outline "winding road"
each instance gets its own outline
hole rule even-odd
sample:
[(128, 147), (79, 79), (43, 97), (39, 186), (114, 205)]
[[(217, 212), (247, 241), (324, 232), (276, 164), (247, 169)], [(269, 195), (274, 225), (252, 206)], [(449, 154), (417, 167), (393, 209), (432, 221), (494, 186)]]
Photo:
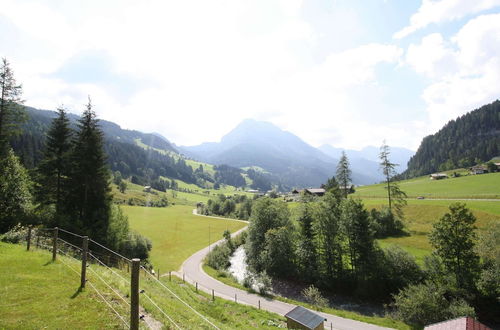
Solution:
[[(256, 307), (260, 304), (260, 308), (277, 314), (284, 315), (294, 308), (295, 305), (249, 293), (240, 289), (225, 284), (213, 278), (204, 272), (202, 268), (204, 258), (209, 252), (210, 248), (224, 241), (222, 239), (203, 249), (195, 253), (186, 260), (185, 260), (180, 269), (175, 275), (186, 280), (194, 285), (197, 285), (199, 289), (211, 294), (213, 289), (216, 296), (229, 300), (235, 300), (239, 303), (250, 305)], [(341, 330), (356, 329), (366, 330), (383, 329), (389, 329), (378, 326), (362, 322), (344, 318), (329, 314), (320, 312), (315, 312), (325, 317), (325, 329), (337, 329)], [(245, 227), (232, 234), (232, 236), (236, 236), (248, 228)], [(231, 220), (233, 219), (219, 218), (226, 220)], [(192, 214), (197, 214), (194, 210)]]

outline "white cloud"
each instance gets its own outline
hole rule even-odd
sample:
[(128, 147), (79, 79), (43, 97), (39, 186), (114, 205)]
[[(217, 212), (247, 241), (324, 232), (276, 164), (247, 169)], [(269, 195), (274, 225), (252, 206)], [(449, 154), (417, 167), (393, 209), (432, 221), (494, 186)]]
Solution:
[(399, 39), (403, 38), (433, 23), (438, 23), (456, 20), (471, 14), (476, 14), (495, 7), (500, 6), (500, 0), (423, 0), (422, 4), (416, 13), (411, 16), (410, 20), (410, 24), (394, 34), (394, 38)]
[[(377, 93), (381, 88), (377, 69), (384, 64), (396, 68), (402, 56), (402, 49), (393, 45), (371, 43), (325, 55), (324, 60), (319, 62), (306, 58), (310, 48), (322, 40), (320, 34), (303, 19), (301, 12), (302, 0), (267, 1), (151, 1), (138, 3), (134, 1), (85, 1), (75, 2), (11, 1), (1, 0), (0, 15), (14, 22), (20, 31), (42, 41), (49, 51), (41, 55), (33, 47), (31, 56), (13, 61), (18, 80), (23, 83), (27, 104), (44, 108), (54, 108), (62, 103), (78, 114), (90, 93), (100, 118), (114, 121), (127, 128), (159, 132), (177, 144), (192, 144), (217, 140), (244, 118), (252, 117), (271, 121), (291, 131), (312, 144), (332, 143), (348, 148), (360, 148), (367, 145), (379, 145), (384, 138), (394, 145), (416, 147), (421, 136), (418, 123), (389, 121), (375, 127), (364, 114), (375, 112), (388, 116), (382, 100), (374, 104), (371, 99), (352, 99), (352, 91)], [(116, 86), (98, 82), (70, 82), (54, 75), (79, 55), (98, 52), (109, 58), (107, 75), (116, 76)], [(134, 90), (127, 98), (118, 98), (114, 92), (120, 85), (119, 77), (132, 77), (153, 83)], [(8, 43), (0, 44), (0, 53), (9, 56)], [(32, 13), (19, 19), (20, 14)], [(297, 51), (297, 45), (304, 45)]]
[(449, 120), (497, 99), (500, 95), (498, 88), (500, 84), (500, 33), (500, 14), (491, 14), (477, 17), (465, 24), (455, 36), (446, 41), (439, 34), (434, 34), (424, 37), (419, 45), (410, 45), (405, 61), (417, 71), (431, 78), (431, 83), (424, 91), (422, 96), (426, 103), (430, 118), (430, 130), (438, 129)]

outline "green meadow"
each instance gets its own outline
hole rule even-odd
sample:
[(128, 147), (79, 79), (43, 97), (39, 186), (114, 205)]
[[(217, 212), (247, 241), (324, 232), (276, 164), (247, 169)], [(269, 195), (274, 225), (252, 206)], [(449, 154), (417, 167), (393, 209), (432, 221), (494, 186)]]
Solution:
[[(57, 262), (52, 262), (50, 253), (42, 250), (26, 251), (24, 246), (4, 243), (0, 242), (0, 266), (3, 270), (0, 274), (0, 329), (112, 329), (127, 328), (87, 283), (87, 288), (79, 292), (80, 276), (67, 266), (79, 271), (82, 262), (63, 256), (58, 256)], [(164, 278), (161, 283), (220, 329), (240, 329), (257, 328), (268, 329), (285, 326), (284, 318), (279, 315), (218, 298), (212, 301), (211, 296), (202, 292), (174, 277), (171, 281)], [(173, 328), (172, 319), (180, 328), (203, 329), (211, 328), (210, 324), (195, 314), (157, 282), (143, 272), (140, 272), (140, 287), (155, 303), (163, 312), (159, 311), (144, 295), (140, 295), (140, 304), (146, 313), (163, 324), (163, 328)], [(130, 295), (129, 285), (124, 279), (130, 278), (130, 274), (123, 270), (115, 269), (114, 273), (107, 269), (95, 264), (90, 264), (87, 273), (88, 280), (96, 287), (119, 314), (128, 322), (129, 316), (129, 306), (115, 294), (120, 294), (126, 301)], [(140, 321), (140, 329), (149, 329), (145, 322)], [(116, 293), (112, 292), (101, 279), (113, 287)]]
[(128, 216), (131, 228), (146, 236), (152, 241), (153, 245), (150, 258), (155, 268), (159, 268), (161, 273), (178, 270), (184, 260), (197, 251), (222, 238), (222, 234), (226, 230), (233, 232), (245, 227), (246, 223), (238, 221), (218, 219), (198, 216), (192, 214), (194, 206), (184, 205), (175, 205), (164, 208), (139, 207), (135, 206), (122, 206), (124, 213)]
[[(442, 200), (413, 200), (409, 199), (407, 207), (404, 207), (405, 223), (406, 229), (410, 235), (401, 237), (394, 237), (378, 240), (383, 247), (391, 244), (395, 244), (400, 246), (412, 254), (421, 262), (424, 256), (430, 253), (432, 248), (428, 240), (428, 235), (432, 229), (432, 225), (440, 218), (449, 211), (449, 205), (458, 201)], [(486, 230), (493, 221), (500, 221), (500, 201), (463, 200), (458, 202), (465, 203), (477, 219), (476, 226), (479, 231)], [(387, 205), (387, 199), (368, 199), (364, 198), (363, 202), (367, 209), (376, 208), (378, 209)]]
[[(428, 176), (398, 182), (402, 190), (411, 198), (415, 198), (421, 196), (427, 198), (444, 198), (467, 199), (500, 199), (500, 173), (490, 173), (479, 175), (468, 175), (455, 178), (451, 178), (439, 180), (430, 180)], [(386, 196), (385, 184), (374, 185), (357, 187), (355, 192), (352, 196), (364, 198), (382, 198)]]

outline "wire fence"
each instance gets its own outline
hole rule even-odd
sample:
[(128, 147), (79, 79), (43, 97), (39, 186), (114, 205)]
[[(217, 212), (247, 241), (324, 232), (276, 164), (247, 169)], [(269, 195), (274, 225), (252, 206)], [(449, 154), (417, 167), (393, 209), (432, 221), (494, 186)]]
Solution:
[[(30, 228), (26, 236), (28, 251), (32, 247), (39, 249), (47, 250), (52, 252), (53, 260), (56, 260), (56, 255), (65, 256), (57, 259), (64, 265), (81, 278), (81, 289), (87, 284), (108, 307), (124, 327), (134, 329), (133, 304), (133, 260), (126, 257), (87, 237), (59, 228)], [(138, 266), (137, 272), (138, 279), (142, 270), (144, 274), (144, 280), (155, 283), (159, 289), (158, 291), (163, 297), (169, 296), (181, 303), (190, 314), (195, 315), (212, 328), (219, 329), (212, 321), (189, 304), (159, 279), (159, 275), (155, 276), (154, 271), (150, 270), (143, 266)], [(181, 329), (178, 321), (174, 321), (173, 312), (165, 310), (152, 295), (152, 291), (147, 293), (143, 290), (138, 290), (143, 302), (151, 306), (151, 312), (163, 319), (165, 324), (172, 328)], [(147, 328), (154, 329), (163, 326), (148, 315), (138, 315), (138, 319), (142, 320)], [(152, 312), (156, 310), (159, 314)], [(198, 283), (195, 288), (198, 290)]]

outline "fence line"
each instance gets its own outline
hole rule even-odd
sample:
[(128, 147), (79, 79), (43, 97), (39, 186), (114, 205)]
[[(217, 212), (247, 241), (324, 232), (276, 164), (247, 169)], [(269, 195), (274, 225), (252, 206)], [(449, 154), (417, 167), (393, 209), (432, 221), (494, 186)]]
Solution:
[(87, 268), (96, 275), (107, 287), (111, 290), (120, 298), (130, 307), (130, 303), (129, 302), (125, 300), (121, 294), (111, 287), (111, 285), (107, 282), (95, 271), (90, 267)]
[(108, 251), (125, 260), (131, 263), (131, 260), (116, 252), (95, 241), (94, 240), (89, 238), (89, 241), (95, 244)]
[(184, 301), (171, 290), (160, 281), (153, 275), (143, 267), (141, 266), (146, 272), (146, 273), (151, 277), (164, 288), (172, 295), (181, 302), (185, 305), (204, 320), (211, 325), (216, 329), (220, 329), (219, 328), (204, 316)]
[(122, 276), (116, 272), (110, 267), (108, 266), (92, 254), (90, 253), (88, 253), (89, 255), (90, 256), (96, 260), (96, 261), (109, 270), (116, 275), (129, 284), (130, 284), (130, 280), (127, 279)]
[(84, 236), (74, 233), (71, 232), (58, 227), (54, 228), (53, 230), (57, 228), (58, 231), (61, 231), (68, 234), (72, 235), (79, 238), (83, 238)]
[(97, 289), (92, 283), (93, 282), (88, 281), (88, 283), (96, 292), (102, 299), (114, 312), (122, 322), (123, 322), (126, 327), (129, 327), (129, 325), (127, 322), (114, 308), (104, 297)]
[(143, 292), (142, 293), (143, 295), (167, 318), (177, 329), (181, 329), (173, 320), (173, 319), (164, 312), (149, 296)]

